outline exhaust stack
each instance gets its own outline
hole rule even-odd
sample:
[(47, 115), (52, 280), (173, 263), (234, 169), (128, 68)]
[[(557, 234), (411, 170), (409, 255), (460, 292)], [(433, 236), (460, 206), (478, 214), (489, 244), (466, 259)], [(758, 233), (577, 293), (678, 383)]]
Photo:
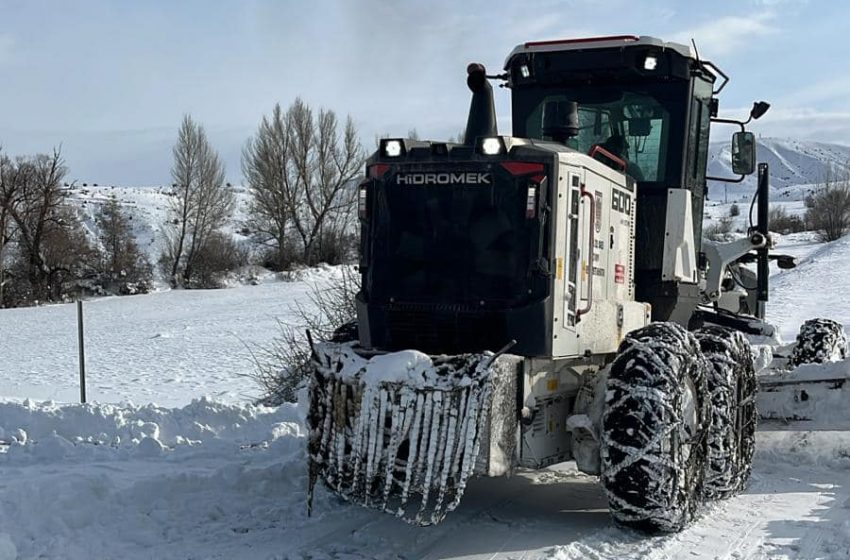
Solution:
[(498, 136), (492, 85), (487, 81), (485, 66), (478, 63), (470, 63), (467, 68), (467, 85), (473, 93), (464, 138), (464, 143), (471, 146), (475, 144), (476, 138), (484, 136)]

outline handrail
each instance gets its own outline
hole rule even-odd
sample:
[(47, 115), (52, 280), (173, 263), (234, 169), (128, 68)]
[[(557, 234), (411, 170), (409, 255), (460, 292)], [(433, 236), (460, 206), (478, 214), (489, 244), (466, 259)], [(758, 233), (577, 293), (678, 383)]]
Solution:
[[(596, 200), (593, 194), (585, 190), (585, 185), (582, 183), (580, 192), (582, 197), (587, 197), (590, 201), (589, 237), (588, 268), (588, 293), (587, 304), (585, 308), (576, 311), (576, 321), (579, 321), (582, 315), (587, 314), (591, 309), (593, 301), (593, 296), (592, 292), (593, 288), (593, 251), (595, 239), (595, 206)], [(576, 295), (580, 298), (580, 294)]]
[(622, 171), (625, 173), (628, 166), (627, 162), (623, 159), (617, 156), (608, 150), (604, 148), (600, 145), (596, 143), (591, 149), (588, 155), (593, 158), (597, 154), (601, 154), (620, 166)]

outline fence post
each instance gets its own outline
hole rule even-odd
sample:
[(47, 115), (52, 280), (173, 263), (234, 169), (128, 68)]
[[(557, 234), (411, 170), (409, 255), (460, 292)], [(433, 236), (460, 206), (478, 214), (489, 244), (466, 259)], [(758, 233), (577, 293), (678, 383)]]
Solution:
[(80, 385), (80, 397), (81, 403), (86, 403), (85, 367), (84, 339), (83, 312), (82, 300), (77, 300), (78, 333), (79, 357)]

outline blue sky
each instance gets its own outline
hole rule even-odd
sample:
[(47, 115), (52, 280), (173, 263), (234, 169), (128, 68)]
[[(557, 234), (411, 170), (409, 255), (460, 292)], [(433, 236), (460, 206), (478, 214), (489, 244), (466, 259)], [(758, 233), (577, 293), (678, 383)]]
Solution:
[[(469, 98), (464, 79), (466, 63), (478, 60), (495, 72), (516, 43), (538, 39), (617, 34), (651, 35), (684, 43), (694, 38), (703, 57), (712, 59), (733, 78), (721, 98), (721, 113), (743, 116), (754, 99), (767, 99), (774, 107), (754, 129), (763, 134), (850, 143), (850, 43), (847, 39), (850, 3), (818, 0), (750, 0), (702, 2), (611, 0), (554, 0), (515, 2), (489, 0), (409, 2), (368, 0), (259, 1), (51, 1), (0, 0), (0, 144), (10, 153), (44, 151), (61, 142), (73, 178), (92, 181), (137, 184), (167, 182), (170, 151), (181, 116), (187, 112), (203, 123), (228, 163), (228, 178), (239, 181), (239, 148), (276, 101), (286, 105), (299, 95), (312, 104), (353, 116), (369, 148), (375, 133), (403, 134), (415, 127), (424, 137), (443, 138), (457, 133), (464, 125)], [(501, 123), (509, 125), (509, 99), (503, 91), (496, 99)]]

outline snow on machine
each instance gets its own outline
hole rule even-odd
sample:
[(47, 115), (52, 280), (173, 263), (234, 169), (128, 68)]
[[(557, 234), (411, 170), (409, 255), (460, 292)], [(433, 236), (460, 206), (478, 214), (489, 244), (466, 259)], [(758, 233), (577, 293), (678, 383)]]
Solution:
[[(365, 180), (359, 187), (361, 289), (357, 296), (357, 330), (351, 340), (315, 341), (308, 421), (311, 489), (318, 480), (347, 500), (393, 513), (417, 524), (437, 523), (458, 504), (471, 475), (505, 476), (518, 468), (538, 469), (573, 459), (581, 471), (599, 476), (616, 521), (649, 531), (678, 531), (688, 523), (700, 502), (732, 496), (747, 484), (754, 447), (756, 375), (753, 350), (745, 335), (770, 336), (773, 329), (764, 322), (769, 259), (791, 268), (794, 259), (769, 253), (767, 165), (758, 165), (757, 220), (743, 238), (727, 243), (702, 241), (702, 221), (707, 179), (738, 182), (755, 171), (755, 138), (744, 126), (767, 111), (768, 103), (756, 102), (747, 122), (718, 118), (718, 96), (729, 78), (690, 47), (647, 37), (621, 36), (524, 43), (509, 53), (503, 75), (487, 76), (483, 65), (469, 65), (467, 81), (472, 97), (464, 144), (386, 138), (367, 163)], [(731, 165), (738, 178), (705, 177), (711, 122), (735, 125)], [(497, 133), (491, 78), (511, 89), (513, 135)]]

